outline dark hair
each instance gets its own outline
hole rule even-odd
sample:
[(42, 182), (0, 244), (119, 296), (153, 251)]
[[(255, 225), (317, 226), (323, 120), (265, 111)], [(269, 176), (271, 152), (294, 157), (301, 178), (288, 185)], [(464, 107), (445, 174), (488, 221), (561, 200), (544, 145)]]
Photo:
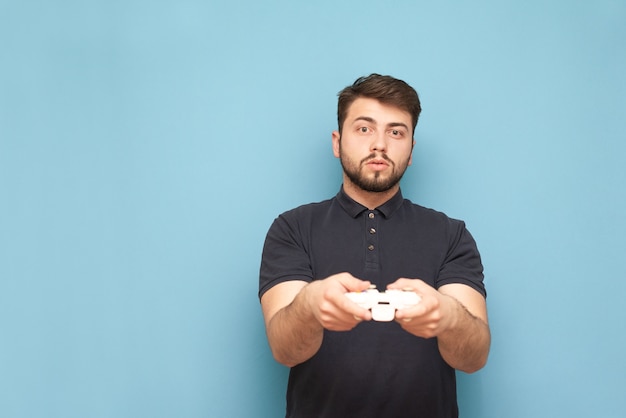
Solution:
[(345, 88), (338, 94), (338, 106), (337, 110), (338, 124), (338, 129), (341, 134), (343, 124), (347, 116), (348, 110), (352, 103), (357, 99), (361, 97), (375, 99), (384, 104), (395, 106), (411, 114), (414, 132), (421, 111), (421, 107), (418, 94), (412, 87), (405, 82), (390, 76), (375, 74), (358, 78), (352, 85)]

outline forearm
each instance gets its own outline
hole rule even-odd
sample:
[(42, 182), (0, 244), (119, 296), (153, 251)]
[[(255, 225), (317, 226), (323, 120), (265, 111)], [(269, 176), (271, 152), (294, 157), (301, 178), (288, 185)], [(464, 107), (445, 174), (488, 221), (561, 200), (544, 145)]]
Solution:
[(276, 361), (291, 368), (309, 359), (319, 350), (323, 339), (323, 328), (303, 302), (303, 294), (298, 294), (292, 303), (279, 310), (271, 319), (267, 326), (267, 335), (271, 350)]
[(464, 305), (454, 298), (450, 297), (453, 321), (450, 327), (444, 332), (438, 336), (438, 344), (440, 352), (445, 361), (452, 367), (467, 373), (472, 373), (481, 369), (486, 363), (489, 352), (491, 339), (489, 325), (482, 319), (473, 315), (466, 309)]

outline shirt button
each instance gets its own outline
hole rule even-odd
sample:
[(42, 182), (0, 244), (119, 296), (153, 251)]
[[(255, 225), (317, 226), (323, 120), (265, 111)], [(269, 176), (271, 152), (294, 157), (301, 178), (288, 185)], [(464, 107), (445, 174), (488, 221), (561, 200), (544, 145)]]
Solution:
[(376, 232), (375, 228), (370, 228), (369, 233), (371, 234), (375, 234)]
[(370, 251), (374, 250), (375, 246), (374, 248), (374, 245), (369, 245), (368, 248)]
[(369, 213), (369, 215), (368, 215), (370, 219), (372, 219), (376, 216), (375, 215), (374, 213)]

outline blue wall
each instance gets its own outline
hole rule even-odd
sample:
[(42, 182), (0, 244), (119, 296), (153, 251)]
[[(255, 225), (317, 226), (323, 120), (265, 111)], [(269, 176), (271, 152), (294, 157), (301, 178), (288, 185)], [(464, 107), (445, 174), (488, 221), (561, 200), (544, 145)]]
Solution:
[(4, 1), (0, 3), (0, 417), (276, 417), (282, 414), (287, 371), (273, 362), (267, 346), (256, 292), (259, 258), (266, 230), (277, 214), (299, 204), (331, 197), (340, 185), (340, 169), (331, 152), (330, 132), (335, 128), (336, 92), (359, 76), (375, 71), (403, 78), (418, 89), (425, 107), (416, 135), (414, 162), (402, 183), (406, 197), (466, 221), (483, 254), (493, 337), (489, 366), (475, 375), (460, 375), (459, 393), (464, 418), (623, 417), (626, 382), (625, 294), (626, 210), (626, 3), (622, 1), (527, 1), (429, 2), (329, 1), (305, 2), (275, 1)]

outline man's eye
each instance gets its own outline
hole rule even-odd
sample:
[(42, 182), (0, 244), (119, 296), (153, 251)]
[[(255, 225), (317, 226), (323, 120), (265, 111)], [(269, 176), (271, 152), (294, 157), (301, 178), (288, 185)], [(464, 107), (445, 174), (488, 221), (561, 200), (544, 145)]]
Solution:
[(368, 127), (362, 127), (359, 130), (361, 131), (359, 132), (366, 133), (369, 131)]

